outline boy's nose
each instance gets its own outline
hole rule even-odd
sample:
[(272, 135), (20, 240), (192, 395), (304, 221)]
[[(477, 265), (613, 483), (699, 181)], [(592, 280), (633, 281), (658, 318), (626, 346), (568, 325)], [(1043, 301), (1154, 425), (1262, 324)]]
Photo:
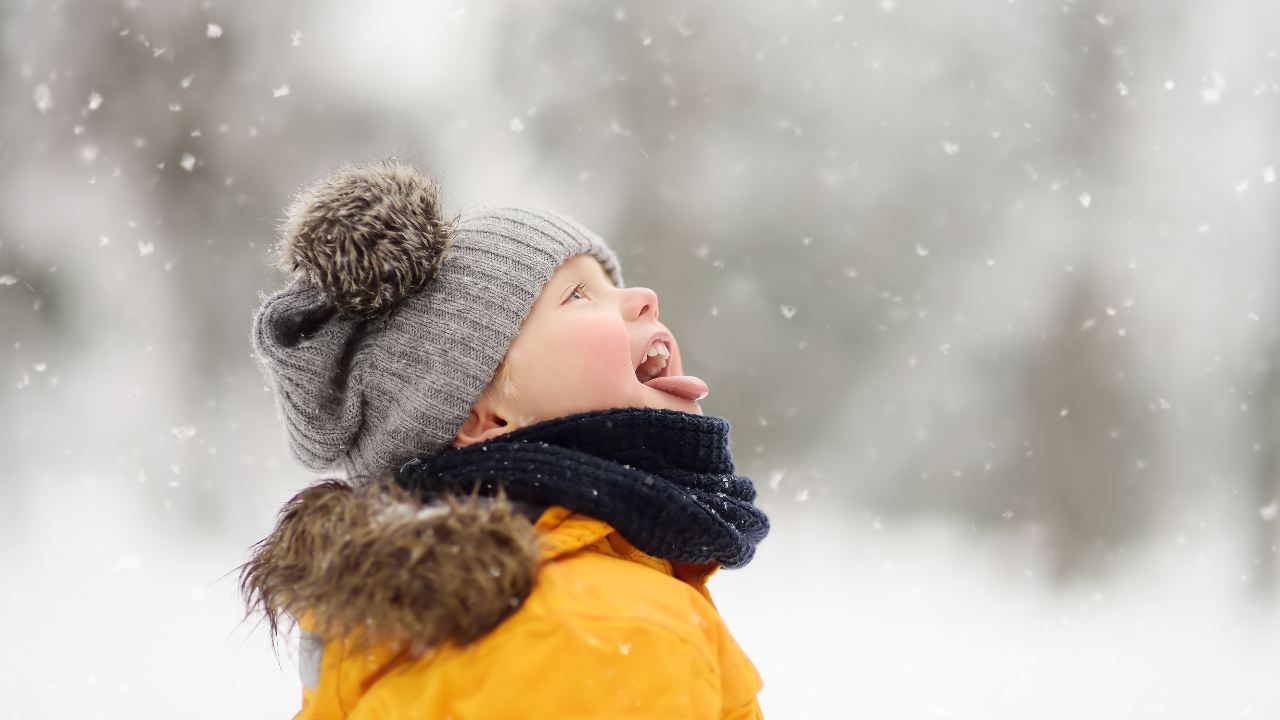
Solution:
[(651, 314), (654, 320), (658, 320), (659, 310), (657, 294), (652, 289), (641, 287), (634, 287), (626, 290), (627, 296), (624, 306), (624, 312), (627, 319), (632, 320), (639, 319), (647, 313)]

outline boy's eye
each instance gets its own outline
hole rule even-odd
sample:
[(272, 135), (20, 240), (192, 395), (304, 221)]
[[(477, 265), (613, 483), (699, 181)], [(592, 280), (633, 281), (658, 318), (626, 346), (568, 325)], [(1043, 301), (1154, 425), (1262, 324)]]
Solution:
[(582, 294), (582, 292), (585, 288), (586, 284), (585, 282), (581, 282), (574, 288), (566, 299), (566, 302), (575, 298), (575, 296), (585, 299), (585, 295)]

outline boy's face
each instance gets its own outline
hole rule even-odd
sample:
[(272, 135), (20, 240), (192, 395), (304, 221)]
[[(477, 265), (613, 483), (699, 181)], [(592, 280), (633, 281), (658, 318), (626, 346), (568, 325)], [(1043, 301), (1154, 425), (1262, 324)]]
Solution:
[[(545, 286), (509, 348), (506, 359), (512, 382), (511, 393), (493, 385), (476, 403), (453, 444), (460, 447), (548, 419), (581, 412), (619, 407), (651, 407), (703, 414), (697, 400), (706, 395), (706, 386), (699, 379), (682, 375), (680, 352), (673, 336), (659, 320), (658, 297), (652, 290), (643, 287), (615, 288), (600, 263), (591, 255), (580, 253), (559, 267)], [(647, 356), (656, 339), (666, 343), (655, 358)], [(664, 349), (669, 352), (665, 369), (659, 370)], [(661, 379), (645, 384), (656, 371)]]

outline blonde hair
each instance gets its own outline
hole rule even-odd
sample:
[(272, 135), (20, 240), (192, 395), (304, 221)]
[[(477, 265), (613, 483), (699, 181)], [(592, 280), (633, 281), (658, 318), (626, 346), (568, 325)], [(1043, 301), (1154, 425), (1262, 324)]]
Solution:
[(518, 394), (507, 357), (504, 358), (496, 370), (494, 376), (484, 391), (486, 394), (495, 393), (506, 399), (515, 399)]

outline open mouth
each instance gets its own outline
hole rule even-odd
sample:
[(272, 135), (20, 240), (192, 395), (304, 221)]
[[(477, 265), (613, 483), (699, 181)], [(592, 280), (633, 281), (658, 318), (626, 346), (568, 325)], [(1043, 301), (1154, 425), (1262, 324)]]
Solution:
[(709, 389), (705, 382), (694, 376), (672, 374), (675, 370), (672, 349), (674, 341), (668, 335), (660, 334), (651, 340), (649, 345), (641, 356), (635, 371), (637, 380), (646, 387), (688, 401), (695, 403), (708, 395)]
[(662, 340), (655, 340), (646, 351), (645, 358), (635, 369), (637, 379), (642, 383), (646, 383), (656, 378), (668, 376), (670, 372), (670, 350), (666, 342)]

